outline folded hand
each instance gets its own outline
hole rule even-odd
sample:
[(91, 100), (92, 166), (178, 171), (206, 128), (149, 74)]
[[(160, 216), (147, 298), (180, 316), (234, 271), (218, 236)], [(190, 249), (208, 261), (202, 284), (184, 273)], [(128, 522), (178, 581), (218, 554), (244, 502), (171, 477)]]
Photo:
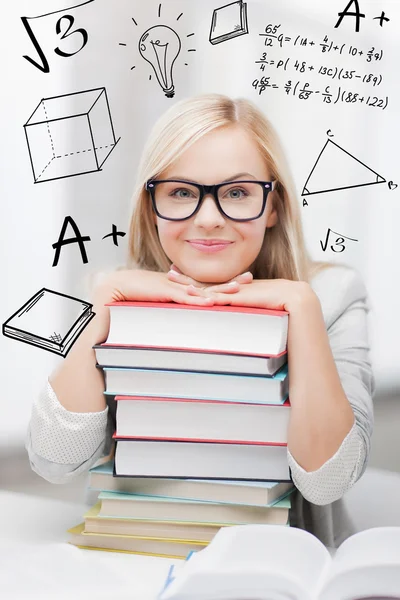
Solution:
[(250, 271), (240, 274), (227, 282), (216, 284), (205, 284), (183, 274), (178, 267), (173, 264), (171, 264), (170, 270), (167, 275), (169, 280), (188, 286), (187, 293), (193, 295), (200, 295), (215, 298), (215, 295), (221, 293), (228, 294), (232, 294), (240, 290), (241, 284), (251, 283), (253, 280), (253, 275)]

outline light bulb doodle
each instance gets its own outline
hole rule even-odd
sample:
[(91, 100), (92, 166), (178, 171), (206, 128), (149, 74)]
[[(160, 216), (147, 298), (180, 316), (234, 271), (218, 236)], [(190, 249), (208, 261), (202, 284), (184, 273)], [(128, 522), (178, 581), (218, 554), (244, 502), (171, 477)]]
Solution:
[(175, 91), (172, 75), (172, 71), (173, 65), (180, 51), (181, 47), (180, 39), (176, 32), (170, 27), (163, 25), (157, 25), (147, 30), (141, 37), (139, 41), (139, 51), (142, 57), (152, 65), (158, 81), (164, 92), (167, 98), (173, 98)]
[[(161, 24), (150, 27), (141, 35), (137, 45), (139, 52), (143, 59), (151, 65), (160, 86), (163, 90), (167, 98), (173, 98), (175, 94), (175, 85), (173, 81), (173, 75), (174, 64), (182, 48), (181, 38), (175, 30), (165, 24)], [(162, 6), (160, 2), (158, 6), (158, 18), (161, 19), (161, 10)], [(176, 21), (179, 21), (183, 15), (183, 11), (176, 17)], [(187, 48), (186, 52), (195, 52), (196, 48)], [(132, 16), (132, 21), (136, 27), (140, 27), (137, 22)], [(119, 42), (120, 47), (129, 45), (123, 42)], [(190, 33), (185, 36), (189, 38), (196, 34)], [(132, 65), (131, 71), (136, 68), (136, 65)], [(184, 62), (184, 66), (188, 66), (188, 62)], [(151, 73), (148, 80), (152, 79)]]

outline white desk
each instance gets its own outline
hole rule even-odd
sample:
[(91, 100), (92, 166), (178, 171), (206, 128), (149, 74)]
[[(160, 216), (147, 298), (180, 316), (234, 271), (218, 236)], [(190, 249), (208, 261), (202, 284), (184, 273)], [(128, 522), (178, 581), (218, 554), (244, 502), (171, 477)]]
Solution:
[[(65, 530), (81, 522), (88, 505), (83, 503), (69, 502), (17, 492), (0, 490), (0, 596), (12, 600), (38, 599), (43, 600), (109, 600), (113, 598), (120, 600), (155, 600), (163, 585), (171, 564), (181, 564), (181, 561), (119, 553), (83, 550), (66, 543), (68, 536)], [(373, 469), (368, 469), (360, 481), (346, 494), (345, 498), (358, 530), (376, 526), (400, 525), (400, 514), (398, 509), (400, 497), (400, 474)]]
[(0, 491), (0, 595), (9, 600), (21, 600), (37, 598), (41, 600), (81, 600), (85, 599), (108, 600), (114, 597), (120, 600), (154, 600), (162, 587), (171, 565), (180, 561), (147, 556), (80, 549), (67, 543), (68, 535), (65, 530), (83, 521), (82, 516), (89, 506), (8, 491)]

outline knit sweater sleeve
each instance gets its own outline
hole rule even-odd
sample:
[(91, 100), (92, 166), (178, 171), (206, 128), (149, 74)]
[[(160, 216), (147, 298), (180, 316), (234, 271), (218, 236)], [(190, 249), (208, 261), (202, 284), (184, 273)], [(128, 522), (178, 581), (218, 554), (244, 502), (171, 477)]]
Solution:
[(96, 463), (98, 459), (108, 455), (111, 447), (112, 437), (112, 424), (109, 418), (109, 410), (108, 405), (103, 411), (80, 413), (68, 411), (60, 403), (50, 383), (48, 381), (34, 401), (25, 441), (25, 447), (28, 453), (31, 467), (38, 475), (53, 483), (65, 483), (71, 478), (87, 470)]
[(327, 331), (332, 352), (343, 389), (354, 412), (355, 422), (335, 454), (331, 457), (316, 471), (307, 472), (297, 462), (288, 449), (288, 460), (294, 483), (304, 497), (312, 503), (321, 505), (328, 504), (342, 497), (345, 492), (350, 489), (365, 471), (369, 457), (373, 424), (373, 406), (372, 399), (375, 388), (375, 381), (369, 355), (370, 350), (368, 338), (367, 316), (369, 309), (366, 290), (359, 274), (351, 269), (337, 271), (335, 275), (327, 274), (321, 280), (318, 289), (322, 306), (327, 314), (325, 299), (337, 304)]

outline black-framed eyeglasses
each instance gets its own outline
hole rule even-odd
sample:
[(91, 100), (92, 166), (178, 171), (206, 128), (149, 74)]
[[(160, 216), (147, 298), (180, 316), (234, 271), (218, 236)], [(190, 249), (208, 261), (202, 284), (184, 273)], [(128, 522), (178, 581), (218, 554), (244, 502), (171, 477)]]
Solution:
[(189, 181), (179, 180), (163, 180), (151, 179), (146, 182), (145, 188), (150, 193), (154, 210), (160, 218), (173, 221), (181, 221), (189, 219), (198, 212), (205, 195), (210, 194), (212, 195), (218, 208), (222, 215), (231, 220), (242, 222), (254, 220), (260, 218), (264, 212), (268, 195), (275, 187), (276, 181), (237, 180), (211, 185), (204, 185)]

